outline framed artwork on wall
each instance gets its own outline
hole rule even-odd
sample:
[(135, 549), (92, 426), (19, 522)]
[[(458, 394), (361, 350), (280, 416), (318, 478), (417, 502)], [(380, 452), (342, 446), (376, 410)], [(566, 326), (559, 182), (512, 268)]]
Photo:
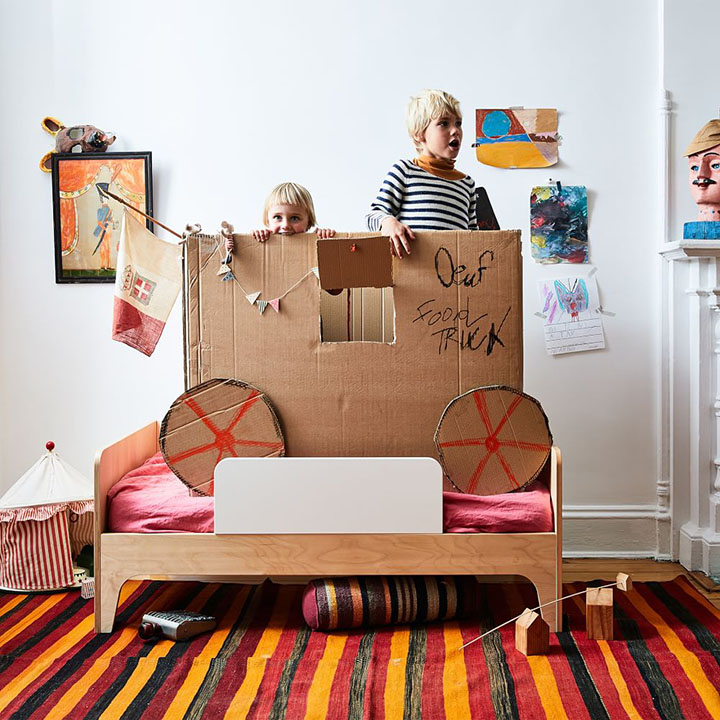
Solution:
[[(120, 152), (114, 153), (56, 154), (52, 155), (52, 179), (56, 283), (113, 283), (115, 277), (122, 205), (98, 190), (98, 184), (148, 215), (152, 215), (152, 165), (151, 152)], [(152, 231), (152, 223), (137, 215), (139, 220), (146, 223), (147, 228)]]

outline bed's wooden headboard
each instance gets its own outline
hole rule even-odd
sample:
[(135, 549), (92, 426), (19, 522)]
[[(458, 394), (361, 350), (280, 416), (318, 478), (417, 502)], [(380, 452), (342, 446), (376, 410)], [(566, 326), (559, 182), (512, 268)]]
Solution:
[(95, 504), (94, 509), (96, 517), (95, 528), (95, 548), (99, 547), (100, 539), (100, 533), (106, 529), (106, 516), (107, 494), (111, 487), (129, 471), (140, 466), (144, 461), (159, 451), (159, 423), (154, 421), (127, 437), (96, 453), (94, 475), (94, 492)]

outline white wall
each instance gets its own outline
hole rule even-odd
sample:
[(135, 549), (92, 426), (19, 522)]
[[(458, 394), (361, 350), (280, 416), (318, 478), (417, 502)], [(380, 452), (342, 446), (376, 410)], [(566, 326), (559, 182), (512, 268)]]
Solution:
[[(55, 285), (50, 177), (37, 170), (37, 161), (53, 144), (38, 123), (48, 113), (70, 124), (90, 122), (118, 134), (113, 150), (153, 150), (156, 217), (177, 229), (194, 220), (211, 232), (226, 218), (239, 229), (258, 226), (263, 197), (275, 183), (292, 178), (312, 189), (321, 224), (360, 231), (363, 215), (390, 163), (412, 152), (402, 121), (407, 97), (426, 86), (446, 88), (460, 99), (465, 113), (465, 142), (457, 165), (487, 187), (503, 228), (522, 228), (525, 256), (525, 390), (542, 401), (565, 459), (565, 499), (570, 511), (628, 506), (651, 507), (655, 504), (656, 461), (657, 250), (656, 128), (659, 54), (656, 2), (611, 0), (590, 4), (564, 0), (543, 5), (524, 0), (508, 5), (467, 0), (445, 5), (430, 1), (341, 3), (321, 1), (261, 3), (127, 1), (95, 12), (76, 0), (3, 4), (0, 17), (3, 161), (0, 165), (0, 319), (2, 351), (0, 492), (7, 488), (38, 456), (46, 440), (53, 439), (65, 458), (90, 476), (94, 450), (150, 418), (160, 417), (183, 388), (178, 306), (152, 359), (109, 339), (112, 287), (105, 285)], [(590, 248), (604, 307), (616, 314), (605, 318), (607, 350), (552, 358), (545, 354), (536, 298), (536, 280), (554, 273), (529, 259), (529, 190), (550, 178), (589, 187)], [(556, 107), (560, 110), (561, 164), (548, 170), (503, 171), (478, 164), (473, 154), (475, 107)], [(627, 540), (627, 552), (640, 551), (653, 539)]]

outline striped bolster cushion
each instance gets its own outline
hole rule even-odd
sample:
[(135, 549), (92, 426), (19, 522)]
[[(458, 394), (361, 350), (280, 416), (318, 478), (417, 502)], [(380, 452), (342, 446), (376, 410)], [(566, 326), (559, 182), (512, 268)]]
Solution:
[(358, 577), (312, 580), (303, 591), (302, 606), (305, 620), (312, 629), (321, 631), (401, 623), (411, 623), (462, 617), (477, 611), (479, 604), (479, 586), (474, 577), (445, 577), (422, 576), (418, 577)]

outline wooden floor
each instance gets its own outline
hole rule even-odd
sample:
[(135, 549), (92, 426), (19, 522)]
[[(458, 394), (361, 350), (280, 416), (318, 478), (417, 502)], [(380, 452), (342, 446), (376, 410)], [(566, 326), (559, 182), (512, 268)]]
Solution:
[(716, 584), (707, 576), (700, 572), (689, 572), (677, 562), (659, 562), (648, 559), (629, 560), (608, 558), (609, 559), (563, 559), (563, 582), (578, 582), (598, 579), (612, 581), (619, 572), (627, 573), (636, 581), (662, 581), (671, 580), (680, 575), (685, 575), (702, 595), (706, 597), (715, 607), (720, 608), (720, 585)]

